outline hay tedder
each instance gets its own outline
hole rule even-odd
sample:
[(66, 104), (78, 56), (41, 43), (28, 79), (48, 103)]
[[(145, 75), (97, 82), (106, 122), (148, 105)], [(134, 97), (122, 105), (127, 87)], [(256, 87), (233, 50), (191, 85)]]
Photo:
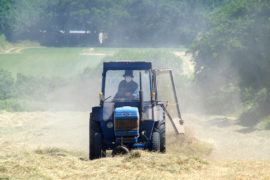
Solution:
[[(128, 153), (131, 149), (145, 149), (157, 152), (166, 152), (166, 137), (165, 130), (166, 124), (165, 117), (169, 119), (174, 129), (177, 134), (184, 134), (183, 125), (172, 71), (168, 69), (152, 69), (152, 64), (149, 62), (104, 62), (103, 66), (102, 81), (102, 89), (100, 93), (100, 105), (92, 108), (90, 115), (89, 138), (89, 158), (92, 160), (106, 156), (106, 150), (112, 150), (112, 155)], [(124, 92), (124, 85), (129, 85), (132, 81), (132, 88), (128, 86), (130, 92)], [(129, 83), (125, 82), (123, 77), (130, 76)]]

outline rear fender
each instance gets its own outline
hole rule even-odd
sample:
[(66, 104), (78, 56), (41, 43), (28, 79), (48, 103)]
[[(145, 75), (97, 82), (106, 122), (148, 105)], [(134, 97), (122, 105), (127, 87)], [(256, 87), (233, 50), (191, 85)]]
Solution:
[(143, 132), (144, 132), (144, 135), (150, 140), (151, 138), (151, 134), (152, 136), (153, 129), (155, 125), (155, 121), (151, 120), (143, 120), (140, 124), (140, 131)]

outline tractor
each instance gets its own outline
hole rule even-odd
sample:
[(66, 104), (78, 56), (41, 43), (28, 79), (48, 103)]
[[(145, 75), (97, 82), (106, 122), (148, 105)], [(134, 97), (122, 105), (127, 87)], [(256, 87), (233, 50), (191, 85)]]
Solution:
[[(119, 62), (103, 62), (102, 84), (102, 88), (99, 95), (100, 99), (100, 105), (92, 108), (90, 115), (89, 132), (89, 159), (92, 160), (105, 157), (107, 150), (112, 150), (112, 155), (120, 154), (124, 154), (134, 149), (140, 149), (158, 152), (166, 152), (166, 119), (168, 118), (177, 134), (184, 134), (183, 121), (181, 117), (180, 109), (172, 70), (168, 69), (152, 69), (152, 62), (126, 61)], [(131, 76), (133, 92), (127, 93), (127, 97), (121, 97), (119, 94), (120, 85), (125, 83), (122, 77)]]

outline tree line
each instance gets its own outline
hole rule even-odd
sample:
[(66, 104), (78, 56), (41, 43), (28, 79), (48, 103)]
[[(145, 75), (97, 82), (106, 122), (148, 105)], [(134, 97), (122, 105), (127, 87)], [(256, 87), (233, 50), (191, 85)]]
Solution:
[(195, 42), (192, 46), (196, 61), (196, 69), (198, 73), (197, 80), (200, 87), (207, 86), (205, 94), (213, 94), (226, 91), (232, 93), (239, 92), (244, 108), (241, 113), (240, 119), (244, 125), (254, 125), (263, 120), (268, 121), (268, 128), (270, 128), (270, 77), (269, 79), (270, 70), (270, 1), (266, 0), (237, 0), (216, 9), (208, 15), (208, 27), (201, 39)]
[[(61, 45), (92, 44), (98, 43), (98, 33), (102, 31), (107, 39), (103, 42), (109, 45), (145, 45), (149, 46), (180, 45), (188, 45), (206, 28), (205, 14), (222, 5), (226, 4), (230, 0), (208, 0), (204, 1), (196, 0), (172, 0), (168, 1), (164, 0), (120, 0), (116, 1), (108, 0), (81, 0), (77, 1), (69, 0), (1, 0), (0, 7), (0, 33), (3, 33), (9, 41), (15, 41), (25, 39), (38, 41), (50, 45)], [(73, 34), (67, 33), (71, 30), (82, 30), (89, 31), (89, 34)]]

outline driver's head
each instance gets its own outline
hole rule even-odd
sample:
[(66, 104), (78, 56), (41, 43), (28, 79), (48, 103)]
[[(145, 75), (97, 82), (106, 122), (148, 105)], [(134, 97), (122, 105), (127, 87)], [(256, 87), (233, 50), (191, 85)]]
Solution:
[(133, 75), (133, 71), (131, 70), (126, 70), (124, 75), (122, 76), (124, 77), (126, 82), (130, 82), (134, 76)]

